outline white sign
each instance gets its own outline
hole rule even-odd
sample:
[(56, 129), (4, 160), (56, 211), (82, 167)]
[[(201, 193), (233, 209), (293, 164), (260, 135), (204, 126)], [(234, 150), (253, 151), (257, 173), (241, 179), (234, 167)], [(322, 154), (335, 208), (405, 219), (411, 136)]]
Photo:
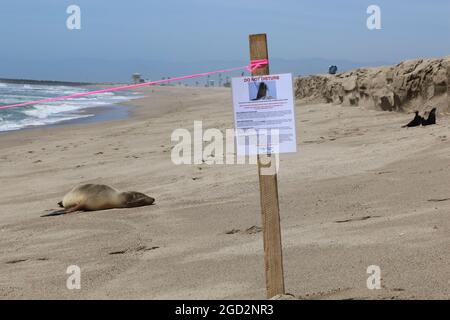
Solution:
[(296, 152), (296, 136), (294, 106), (292, 78), (292, 74), (281, 74), (277, 75), (256, 76), (237, 78), (232, 78), (232, 84), (236, 138), (237, 154), (242, 156), (247, 155), (264, 154), (285, 153)]

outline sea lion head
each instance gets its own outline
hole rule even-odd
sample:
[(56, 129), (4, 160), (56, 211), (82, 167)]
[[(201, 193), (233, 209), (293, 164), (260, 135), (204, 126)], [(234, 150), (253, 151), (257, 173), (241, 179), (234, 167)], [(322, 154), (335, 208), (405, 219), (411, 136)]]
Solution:
[(131, 192), (125, 192), (121, 193), (124, 202), (123, 206), (128, 208), (132, 207), (136, 207), (152, 205), (154, 203), (155, 199), (144, 194), (139, 192), (129, 191)]

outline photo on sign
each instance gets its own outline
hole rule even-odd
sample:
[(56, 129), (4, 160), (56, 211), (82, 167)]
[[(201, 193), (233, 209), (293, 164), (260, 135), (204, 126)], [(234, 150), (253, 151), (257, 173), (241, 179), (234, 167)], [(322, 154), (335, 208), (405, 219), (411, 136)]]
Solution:
[(257, 82), (252, 82), (248, 83), (249, 91), (249, 100), (254, 101), (260, 100), (264, 100), (277, 99), (276, 81), (255, 81)]

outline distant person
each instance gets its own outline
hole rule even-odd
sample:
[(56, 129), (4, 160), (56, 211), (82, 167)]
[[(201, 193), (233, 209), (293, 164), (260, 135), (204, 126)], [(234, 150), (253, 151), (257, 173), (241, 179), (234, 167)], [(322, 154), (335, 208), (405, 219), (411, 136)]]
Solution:
[(333, 75), (337, 73), (338, 69), (337, 66), (333, 65), (332, 64), (329, 68), (329, 74)]

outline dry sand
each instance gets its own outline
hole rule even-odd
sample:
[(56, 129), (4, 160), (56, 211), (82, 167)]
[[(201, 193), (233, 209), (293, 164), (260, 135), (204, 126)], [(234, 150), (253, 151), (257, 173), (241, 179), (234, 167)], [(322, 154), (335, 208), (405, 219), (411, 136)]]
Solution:
[[(231, 94), (228, 89), (206, 89), (157, 87), (146, 89), (147, 98), (131, 102), (137, 106), (129, 119), (101, 123), (34, 129), (0, 135), (0, 298), (124, 299), (261, 299), (265, 298), (262, 233), (227, 231), (242, 230), (261, 225), (257, 168), (253, 165), (173, 165), (170, 156), (172, 131), (177, 128), (193, 129), (193, 120), (204, 120), (204, 127), (233, 128)], [(450, 199), (450, 123), (448, 118), (438, 118), (438, 126), (403, 129), (399, 127), (411, 119), (411, 115), (326, 104), (297, 106), (297, 118), (299, 153), (281, 156), (279, 184), (287, 291), (301, 298), (335, 299), (364, 298), (450, 299), (450, 216), (450, 201), (428, 201)], [(156, 206), (75, 214), (46, 218), (39, 217), (52, 208), (71, 187), (81, 183), (105, 183), (124, 190), (139, 190), (156, 198)], [(366, 270), (369, 265), (380, 265), (382, 272), (382, 290), (366, 289)], [(81, 266), (81, 290), (68, 290), (66, 268), (70, 265)]]

